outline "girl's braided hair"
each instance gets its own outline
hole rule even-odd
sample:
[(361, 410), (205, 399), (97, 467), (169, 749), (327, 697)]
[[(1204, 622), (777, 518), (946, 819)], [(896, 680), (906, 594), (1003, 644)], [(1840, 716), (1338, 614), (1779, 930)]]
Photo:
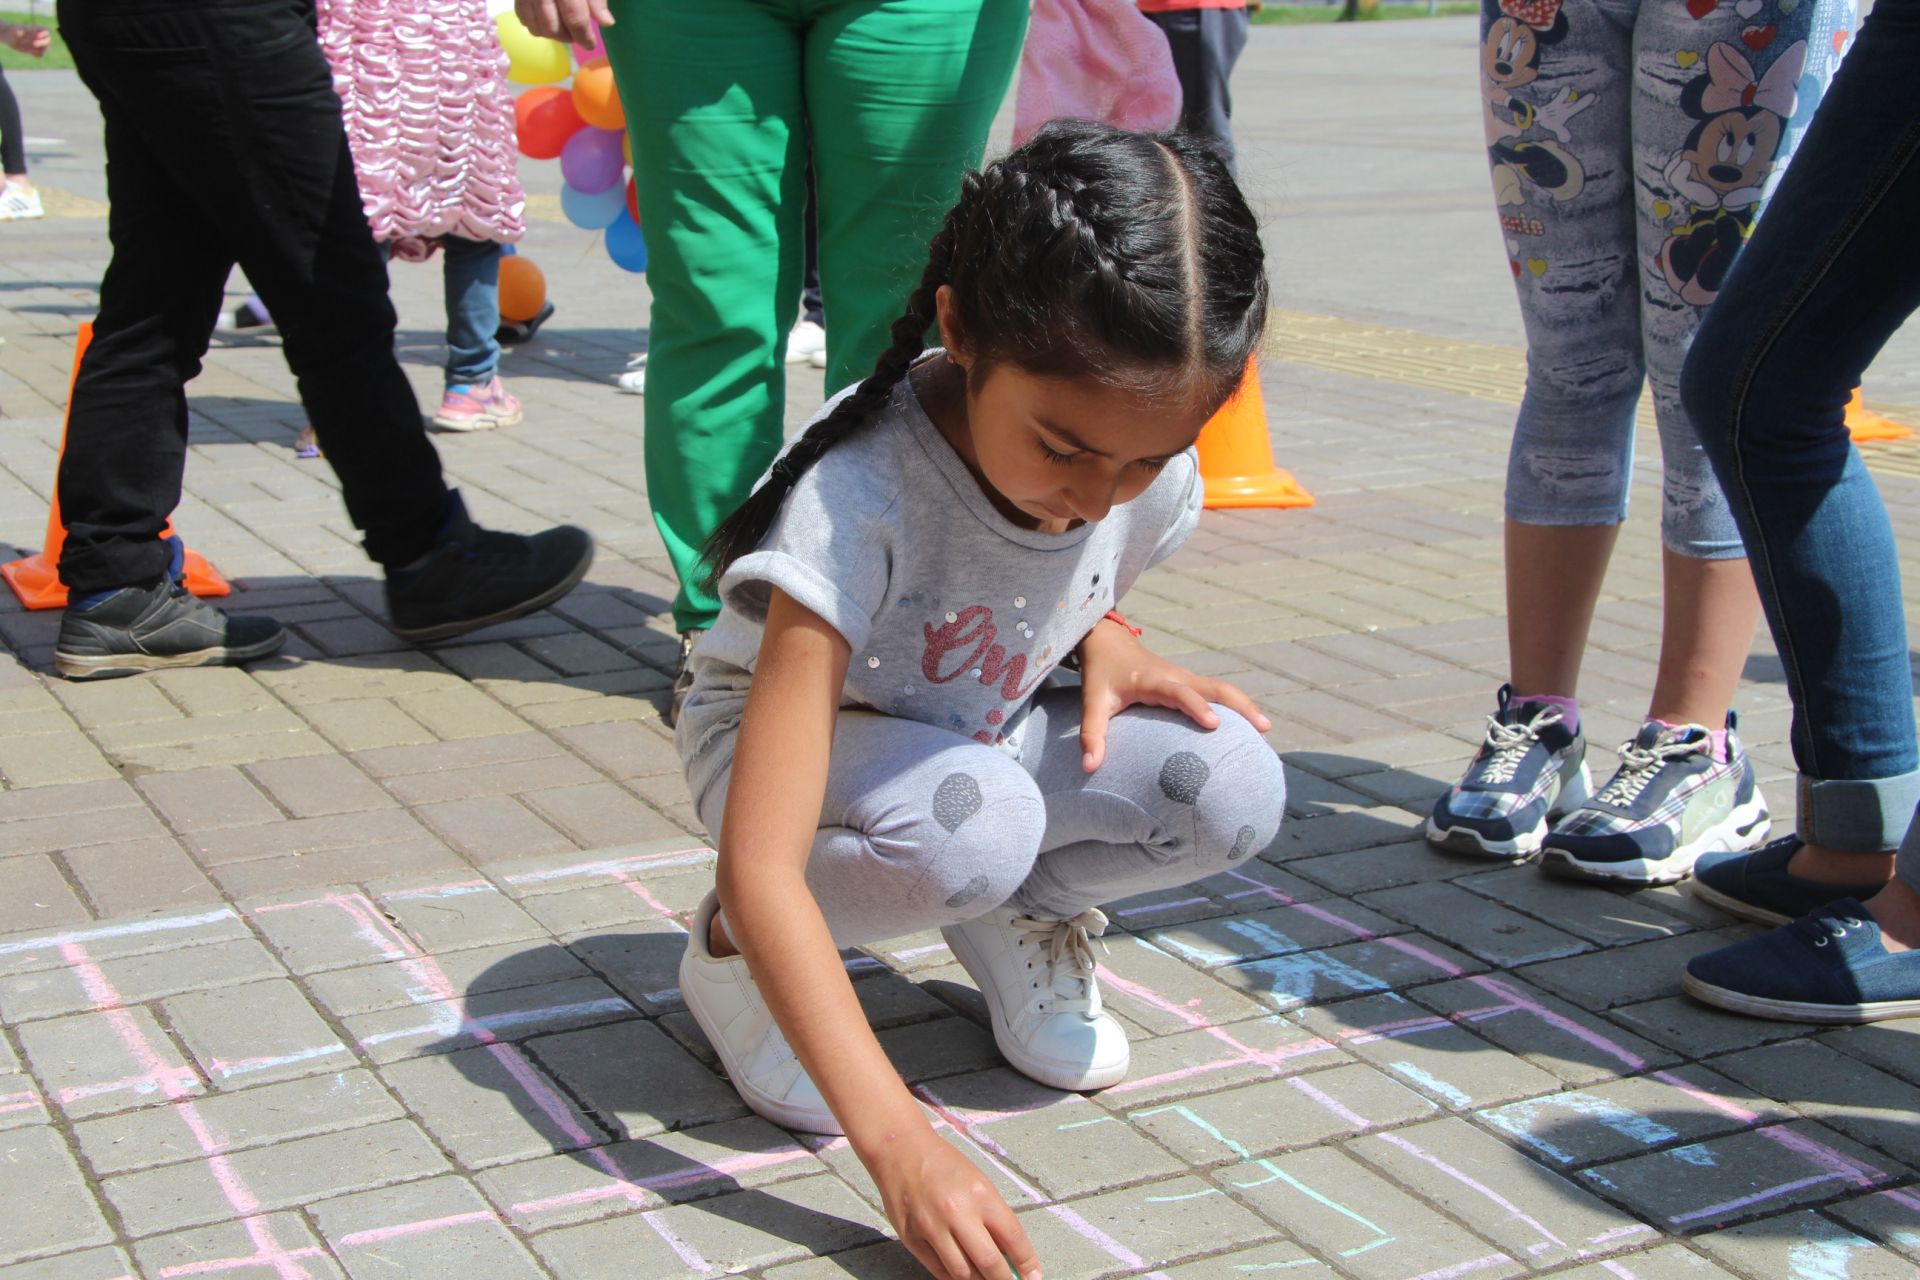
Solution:
[(704, 548), (710, 590), (735, 560), (759, 546), (797, 478), (833, 447), (870, 423), (920, 354), (936, 318), (935, 292), (950, 284), (955, 318), (975, 358), (970, 379), (1004, 360), (1037, 377), (1080, 378), (1179, 401), (1211, 414), (1233, 394), (1261, 338), (1269, 300), (1258, 224), (1214, 145), (1182, 133), (1141, 134), (1080, 120), (1050, 123), (1021, 148), (965, 177), (959, 197), (931, 242), (927, 264), (871, 376), (793, 443), (764, 483), (716, 530)]

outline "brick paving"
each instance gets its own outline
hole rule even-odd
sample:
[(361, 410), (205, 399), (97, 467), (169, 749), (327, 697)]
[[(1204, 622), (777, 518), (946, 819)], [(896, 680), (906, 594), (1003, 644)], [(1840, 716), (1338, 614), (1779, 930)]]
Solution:
[[(529, 408), (522, 428), (437, 442), (479, 519), (512, 528), (577, 519), (602, 543), (588, 583), (552, 611), (424, 652), (394, 639), (325, 467), (291, 455), (301, 415), (271, 338), (220, 343), (198, 383), (182, 530), (236, 582), (233, 605), (278, 616), (296, 637), (275, 662), (85, 686), (49, 677), (55, 616), (0, 609), (0, 1277), (757, 1276), (779, 1280), (912, 1275), (845, 1144), (792, 1136), (749, 1114), (724, 1081), (674, 987), (685, 918), (710, 880), (710, 858), (659, 715), (673, 658), (667, 569), (645, 511), (638, 402), (607, 385), (644, 338), (645, 286), (614, 277), (581, 233), (544, 221), (529, 235), (561, 313), (505, 370)], [(1158, 646), (1259, 696), (1289, 767), (1288, 820), (1276, 845), (1239, 872), (1115, 906), (1106, 991), (1136, 1041), (1133, 1077), (1090, 1099), (1041, 1089), (999, 1061), (976, 996), (935, 935), (899, 939), (848, 962), (880, 1037), (933, 1116), (1021, 1213), (1051, 1276), (1605, 1277), (1920, 1277), (1920, 1019), (1828, 1032), (1709, 1013), (1679, 994), (1679, 965), (1749, 931), (1671, 889), (1612, 893), (1431, 853), (1417, 821), (1470, 752), (1504, 660), (1498, 495), (1519, 357), (1466, 82), (1470, 20), (1345, 31), (1258, 30), (1239, 82), (1248, 178), (1268, 208), (1282, 317), (1264, 377), (1277, 451), (1321, 499), (1312, 511), (1209, 513), (1190, 546), (1127, 600)], [(63, 193), (46, 223), (0, 229), (0, 541), (38, 547), (76, 321), (90, 313), (105, 249), (95, 132), (70, 76), (20, 75), (43, 178)], [(1642, 711), (1658, 641), (1657, 446), (1643, 434), (1634, 523), (1609, 578), (1582, 693), (1596, 741), (1624, 739)], [(1771, 800), (1790, 811), (1787, 699), (1763, 640), (1738, 703)], [(405, 358), (423, 396), (437, 394), (433, 273), (396, 269)], [(1920, 403), (1920, 344), (1906, 336), (1867, 378), (1870, 396)], [(1920, 531), (1920, 483), (1898, 449), (1872, 454), (1899, 528)], [(818, 375), (793, 374), (794, 417), (818, 401)]]

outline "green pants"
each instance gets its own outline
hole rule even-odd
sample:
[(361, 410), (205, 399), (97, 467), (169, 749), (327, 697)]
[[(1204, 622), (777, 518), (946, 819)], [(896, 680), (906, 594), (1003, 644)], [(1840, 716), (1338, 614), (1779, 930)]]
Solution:
[(869, 374), (924, 267), (927, 246), (967, 169), (979, 163), (989, 125), (1004, 98), (1023, 42), (1029, 0), (617, 0), (605, 39), (626, 110), (635, 165), (640, 218), (649, 244), (652, 305), (645, 403), (645, 457), (650, 505), (681, 585), (673, 607), (677, 630), (710, 626), (719, 603), (697, 584), (703, 540), (744, 499), (782, 445), (785, 387), (783, 344), (797, 313), (802, 283), (805, 121), (811, 123), (831, 392)]

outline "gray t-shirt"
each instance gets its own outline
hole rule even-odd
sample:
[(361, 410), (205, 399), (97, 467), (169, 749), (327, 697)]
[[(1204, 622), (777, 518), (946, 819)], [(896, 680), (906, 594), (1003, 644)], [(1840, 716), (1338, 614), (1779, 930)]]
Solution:
[(998, 512), (903, 379), (875, 421), (827, 453), (797, 481), (760, 548), (736, 561), (720, 582), (721, 616), (690, 658), (695, 681), (678, 720), (676, 738), (696, 800), (729, 759), (759, 651), (772, 588), (777, 587), (833, 626), (853, 649), (841, 704), (925, 722), (992, 745), (1013, 734), (1031, 695), (1143, 572), (1180, 548), (1197, 524), (1203, 493), (1192, 449), (1172, 459), (1144, 492), (1099, 521), (1056, 534), (1021, 528)]

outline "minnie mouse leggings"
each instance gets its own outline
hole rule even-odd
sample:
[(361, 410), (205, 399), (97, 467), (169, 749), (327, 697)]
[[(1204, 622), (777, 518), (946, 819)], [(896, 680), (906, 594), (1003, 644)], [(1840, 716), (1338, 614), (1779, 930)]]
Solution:
[(1696, 559), (1743, 556), (1739, 534), (1679, 397), (1679, 376), (1693, 334), (1804, 129), (1851, 33), (1851, 0), (1484, 0), (1480, 60), (1482, 107), (1497, 209), (1528, 337), (1528, 381), (1510, 452), (1506, 497), (1508, 518), (1533, 525), (1612, 525), (1626, 518), (1637, 407), (1644, 379), (1650, 379), (1664, 465), (1662, 537), (1669, 550)]

